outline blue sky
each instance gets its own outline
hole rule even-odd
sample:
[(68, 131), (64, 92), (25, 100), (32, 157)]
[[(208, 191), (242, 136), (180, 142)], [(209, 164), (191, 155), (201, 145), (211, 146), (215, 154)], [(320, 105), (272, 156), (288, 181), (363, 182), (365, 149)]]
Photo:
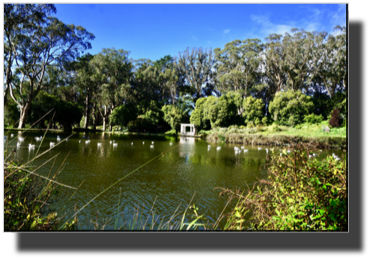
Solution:
[(189, 47), (218, 48), (223, 48), (226, 43), (237, 39), (258, 38), (263, 41), (270, 33), (278, 33), (283, 34), (295, 27), (309, 31), (325, 31), (333, 34), (333, 28), (337, 25), (346, 26), (346, 6), (342, 4), (242, 4), (56, 4), (57, 12), (55, 16), (65, 23), (69, 24), (80, 25), (95, 35), (95, 39), (92, 43), (92, 49), (86, 52), (93, 54), (99, 53), (102, 48), (113, 48), (131, 51), (130, 57), (134, 59), (147, 58), (153, 61), (167, 55), (177, 56), (179, 52)]

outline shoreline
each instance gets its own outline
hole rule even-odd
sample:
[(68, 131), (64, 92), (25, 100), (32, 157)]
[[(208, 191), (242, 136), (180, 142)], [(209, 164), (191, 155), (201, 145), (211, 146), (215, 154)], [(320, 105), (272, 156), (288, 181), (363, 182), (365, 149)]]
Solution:
[(277, 146), (290, 146), (291, 143), (302, 143), (319, 148), (336, 148), (346, 150), (347, 148), (347, 137), (318, 137), (302, 136), (286, 135), (282, 135), (270, 134), (272, 135), (255, 134), (219, 133), (212, 133), (206, 136), (205, 140), (209, 142), (220, 142), (236, 144), (264, 145)]

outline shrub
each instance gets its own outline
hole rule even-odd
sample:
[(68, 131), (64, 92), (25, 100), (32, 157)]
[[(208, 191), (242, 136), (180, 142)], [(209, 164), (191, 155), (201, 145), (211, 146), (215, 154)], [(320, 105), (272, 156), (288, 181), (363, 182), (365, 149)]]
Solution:
[(323, 118), (323, 116), (321, 115), (318, 116), (313, 113), (314, 114), (307, 115), (304, 117), (304, 121), (307, 123), (314, 124), (318, 124), (322, 122)]
[(257, 117), (255, 121), (255, 125), (258, 126), (261, 122), (259, 118)]
[(268, 120), (267, 116), (266, 118), (265, 116), (262, 120), (262, 124), (265, 126), (267, 126)]
[(274, 98), (269, 104), (269, 111), (274, 121), (278, 121), (280, 125), (291, 125), (291, 126), (302, 123), (303, 117), (311, 112), (313, 108), (313, 103), (311, 97), (305, 95), (300, 91), (291, 91), (277, 93)]
[(261, 120), (264, 115), (264, 103), (262, 99), (257, 99), (250, 96), (246, 98), (245, 97), (243, 104), (244, 110), (243, 116), (245, 119), (245, 123), (247, 124), (251, 121), (256, 121), (257, 119)]
[(338, 109), (334, 109), (332, 113), (331, 114), (331, 118), (329, 122), (329, 125), (334, 128), (335, 127), (339, 127), (341, 123), (342, 119), (342, 117), (340, 117), (340, 113)]
[(297, 120), (294, 116), (290, 116), (288, 120), (288, 125), (290, 126), (294, 126), (297, 121)]
[(250, 129), (255, 127), (255, 126), (251, 121), (249, 124), (248, 122), (247, 128), (249, 128)]
[(321, 161), (314, 159), (309, 160), (309, 155), (312, 151), (310, 147), (299, 144), (292, 147), (292, 152), (288, 155), (284, 149), (282, 156), (275, 154), (269, 159), (268, 179), (257, 182), (245, 193), (237, 192), (226, 189), (222, 189), (221, 195), (226, 194), (234, 198), (238, 198), (238, 202), (233, 211), (228, 216), (226, 225), (223, 229), (230, 230), (330, 230), (348, 231), (347, 217), (348, 213), (346, 185), (346, 161), (343, 156), (340, 162), (331, 157)]

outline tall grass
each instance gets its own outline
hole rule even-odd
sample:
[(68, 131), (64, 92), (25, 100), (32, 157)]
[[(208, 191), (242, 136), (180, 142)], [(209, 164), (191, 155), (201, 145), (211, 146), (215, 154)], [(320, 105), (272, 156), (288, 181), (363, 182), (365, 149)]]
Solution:
[[(34, 157), (25, 163), (17, 163), (14, 158), (16, 153), (17, 147), (10, 144), (17, 142), (18, 135), (11, 139), (9, 132), (6, 141), (4, 149), (4, 227), (5, 231), (32, 230), (56, 230), (61, 219), (55, 212), (49, 212), (49, 201), (58, 191), (59, 187), (64, 187), (73, 189), (77, 188), (58, 182), (55, 178), (58, 173), (62, 170), (62, 164), (52, 178), (37, 173), (40, 168), (54, 160), (52, 167), (53, 167), (58, 154), (54, 156), (37, 167), (31, 170), (34, 161), (52, 149), (51, 148), (42, 153), (38, 154), (39, 150), (53, 119), (52, 118)], [(22, 135), (30, 129), (53, 110), (52, 109), (29, 127), (20, 132)], [(74, 223), (67, 223), (61, 228), (66, 230), (74, 229)], [(28, 137), (24, 135), (24, 143)]]

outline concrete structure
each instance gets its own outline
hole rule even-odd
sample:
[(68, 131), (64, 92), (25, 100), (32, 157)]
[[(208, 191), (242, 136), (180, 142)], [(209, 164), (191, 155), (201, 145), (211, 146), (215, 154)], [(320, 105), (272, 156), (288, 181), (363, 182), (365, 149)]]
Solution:
[[(196, 129), (194, 124), (181, 124), (180, 135), (192, 136), (196, 135)], [(188, 128), (189, 126), (190, 130), (191, 131), (187, 131), (186, 128)]]

